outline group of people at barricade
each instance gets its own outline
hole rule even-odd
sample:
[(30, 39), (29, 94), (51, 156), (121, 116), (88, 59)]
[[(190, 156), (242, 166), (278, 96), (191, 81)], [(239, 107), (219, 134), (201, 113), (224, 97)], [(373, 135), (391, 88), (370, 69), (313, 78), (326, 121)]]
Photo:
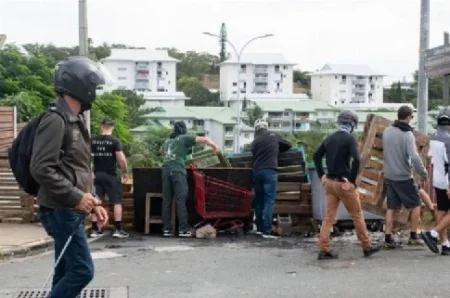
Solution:
[[(40, 116), (32, 120), (20, 133), (9, 152), (11, 167), (21, 187), (28, 193), (37, 195), (40, 204), (39, 217), (44, 228), (54, 240), (56, 262), (50, 298), (75, 298), (94, 277), (94, 268), (85, 233), (85, 217), (92, 213), (92, 228), (91, 237), (97, 237), (103, 233), (102, 228), (108, 220), (108, 215), (98, 198), (104, 199), (106, 195), (114, 206), (114, 237), (125, 238), (129, 236), (122, 227), (122, 191), (121, 182), (128, 179), (128, 167), (120, 140), (112, 136), (114, 122), (107, 117), (102, 121), (102, 134), (90, 137), (82, 113), (90, 110), (95, 99), (97, 87), (106, 83), (102, 73), (96, 63), (85, 57), (70, 57), (59, 63), (55, 70), (54, 87), (58, 97), (54, 104)], [(314, 154), (314, 163), (326, 191), (326, 215), (321, 226), (318, 260), (334, 259), (339, 256), (331, 251), (329, 243), (329, 232), (335, 220), (339, 204), (343, 203), (351, 215), (365, 256), (368, 257), (381, 250), (383, 244), (372, 244), (368, 234), (356, 186), (360, 164), (357, 143), (353, 133), (358, 123), (358, 116), (353, 111), (342, 111), (336, 120), (340, 128), (325, 139)], [(387, 191), (387, 204), (385, 242), (385, 248), (399, 248), (392, 236), (392, 228), (395, 215), (402, 205), (411, 210), (411, 231), (408, 245), (424, 245), (417, 234), (420, 214), (420, 191), (412, 176), (412, 167), (420, 175), (422, 182), (427, 180), (427, 174), (417, 150), (410, 122), (413, 117), (413, 110), (406, 105), (398, 109), (398, 120), (383, 133), (384, 174)], [(174, 197), (176, 203), (180, 237), (192, 237), (192, 232), (188, 220), (186, 204), (188, 189), (185, 161), (195, 144), (206, 144), (216, 153), (220, 148), (209, 138), (189, 135), (185, 122), (179, 121), (174, 124), (173, 132), (161, 148), (164, 159), (162, 167), (162, 203), (163, 235), (167, 237), (173, 236), (171, 224), (171, 205)], [(259, 120), (255, 124), (255, 138), (251, 145), (256, 225), (256, 232), (264, 238), (275, 238), (271, 228), (276, 197), (278, 160), (279, 153), (288, 150), (293, 146), (276, 132), (270, 132), (267, 121)], [(438, 242), (442, 244), (441, 255), (450, 255), (450, 244), (447, 238), (446, 228), (450, 223), (449, 179), (448, 168), (450, 153), (450, 106), (440, 111), (437, 120), (437, 132), (431, 137), (430, 152), (434, 169), (432, 182), (437, 196), (438, 222), (436, 227), (421, 234), (423, 240), (433, 252), (439, 253)], [(117, 163), (122, 168), (122, 180), (116, 173)], [(323, 170), (322, 161), (325, 156), (327, 173)], [(94, 171), (90, 170), (93, 155)]]
[[(342, 111), (338, 117), (339, 129), (325, 139), (314, 154), (314, 162), (319, 176), (326, 191), (326, 214), (321, 227), (318, 260), (324, 260), (335, 259), (339, 256), (331, 250), (329, 244), (329, 232), (335, 220), (340, 202), (342, 202), (352, 217), (356, 231), (366, 257), (378, 252), (383, 248), (388, 249), (402, 248), (401, 244), (394, 239), (392, 233), (395, 218), (403, 206), (410, 211), (410, 218), (411, 224), (408, 245), (413, 246), (421, 246), (425, 244), (435, 253), (450, 255), (450, 243), (447, 236), (447, 228), (450, 224), (450, 178), (448, 174), (448, 169), (450, 153), (450, 107), (444, 107), (437, 115), (437, 130), (430, 138), (430, 146), (429, 153), (433, 167), (433, 179), (432, 183), (436, 195), (437, 209), (437, 225), (432, 229), (418, 235), (422, 201), (433, 211), (434, 207), (428, 195), (413, 178), (413, 168), (419, 176), (422, 184), (428, 181), (428, 175), (418, 151), (410, 122), (413, 118), (413, 109), (408, 106), (401, 106), (397, 112), (397, 120), (382, 133), (383, 149), (384, 181), (386, 193), (386, 200), (387, 210), (385, 220), (385, 236), (384, 243), (372, 244), (366, 226), (357, 189), (356, 181), (360, 168), (360, 160), (356, 138), (352, 134), (359, 121), (356, 113), (349, 111)], [(322, 157), (326, 158), (327, 173), (323, 170)], [(440, 241), (441, 250), (437, 247)]]

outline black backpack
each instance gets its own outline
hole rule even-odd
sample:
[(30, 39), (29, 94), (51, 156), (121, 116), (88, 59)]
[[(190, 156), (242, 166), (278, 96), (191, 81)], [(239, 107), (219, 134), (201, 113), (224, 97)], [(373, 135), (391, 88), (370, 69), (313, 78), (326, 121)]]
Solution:
[[(53, 112), (56, 113), (62, 117), (64, 121), (66, 130), (63, 142), (63, 148), (69, 144), (68, 138), (71, 137), (70, 128), (67, 116), (56, 108), (55, 106), (51, 106), (48, 110), (30, 121), (20, 132), (13, 142), (12, 146), (8, 150), (8, 157), (10, 166), (15, 177), (20, 187), (27, 193), (31, 195), (36, 196), (40, 187), (40, 186), (31, 174), (30, 169), (30, 164), (32, 155), (34, 139), (37, 128), (43, 116), (49, 112)], [(65, 152), (64, 148), (62, 151)]]

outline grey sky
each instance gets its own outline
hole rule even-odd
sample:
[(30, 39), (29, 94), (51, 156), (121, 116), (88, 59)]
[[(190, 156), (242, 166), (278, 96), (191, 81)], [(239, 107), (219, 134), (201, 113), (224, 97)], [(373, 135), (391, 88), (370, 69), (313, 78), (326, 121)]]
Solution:
[[(388, 76), (387, 81), (398, 80), (405, 76), (409, 79), (418, 64), (420, 0), (414, 0), (218, 0), (88, 0), (89, 35), (97, 45), (104, 41), (111, 43), (121, 43), (152, 48), (164, 46), (173, 46), (182, 50), (206, 51), (217, 54), (219, 49), (216, 39), (200, 34), (204, 31), (219, 33), (221, 22), (226, 22), (229, 40), (239, 48), (251, 37), (271, 32), (276, 36), (254, 42), (246, 50), (250, 52), (281, 52), (303, 70), (316, 70), (326, 63), (365, 63)], [(78, 0), (0, 0), (0, 33), (8, 34), (8, 42), (26, 43), (35, 42), (46, 43), (51, 42), (57, 45), (73, 45), (78, 43)], [(431, 0), (431, 31), (430, 46), (436, 46), (442, 43), (443, 30), (450, 30), (450, 0)]]

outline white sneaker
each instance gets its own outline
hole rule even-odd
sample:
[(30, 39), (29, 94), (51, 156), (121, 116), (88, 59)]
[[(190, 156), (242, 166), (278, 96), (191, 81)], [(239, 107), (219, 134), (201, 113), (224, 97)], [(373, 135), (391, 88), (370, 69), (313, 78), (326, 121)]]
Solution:
[(114, 238), (128, 238), (130, 235), (122, 229), (120, 230), (115, 230), (114, 234), (113, 235)]
[(272, 235), (268, 234), (262, 234), (262, 237), (265, 239), (277, 239), (280, 237)]
[(103, 231), (99, 230), (92, 230), (89, 236), (91, 237), (89, 238), (97, 238), (103, 235), (104, 234)]

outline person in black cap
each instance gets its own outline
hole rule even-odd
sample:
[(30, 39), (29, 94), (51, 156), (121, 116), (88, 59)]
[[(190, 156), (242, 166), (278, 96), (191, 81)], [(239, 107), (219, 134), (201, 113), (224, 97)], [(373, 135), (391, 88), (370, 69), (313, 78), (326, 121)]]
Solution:
[(192, 233), (188, 221), (188, 214), (186, 206), (186, 201), (188, 194), (188, 186), (186, 168), (185, 164), (186, 158), (192, 151), (193, 146), (197, 143), (202, 143), (211, 146), (215, 155), (220, 148), (211, 140), (205, 137), (186, 135), (187, 131), (186, 123), (178, 120), (174, 125), (173, 132), (168, 140), (164, 144), (161, 150), (164, 154), (164, 161), (162, 167), (162, 191), (163, 201), (162, 205), (163, 233), (165, 237), (173, 236), (171, 229), (171, 210), (172, 198), (175, 198), (177, 206), (177, 214), (179, 222), (179, 237), (191, 237)]
[[(117, 176), (117, 162), (122, 170), (122, 181), (128, 181), (128, 172), (127, 161), (123, 151), (122, 144), (119, 139), (113, 136), (114, 122), (112, 119), (105, 117), (102, 122), (102, 133), (92, 137), (92, 152), (94, 164), (94, 177), (95, 192), (99, 198), (104, 199), (106, 193), (109, 198), (109, 202), (114, 205), (114, 219), (115, 231), (112, 237), (119, 238), (126, 238), (130, 235), (122, 228), (122, 187), (120, 179)], [(92, 230), (90, 236), (94, 238), (104, 234), (97, 224), (97, 219), (94, 215), (92, 218)]]

